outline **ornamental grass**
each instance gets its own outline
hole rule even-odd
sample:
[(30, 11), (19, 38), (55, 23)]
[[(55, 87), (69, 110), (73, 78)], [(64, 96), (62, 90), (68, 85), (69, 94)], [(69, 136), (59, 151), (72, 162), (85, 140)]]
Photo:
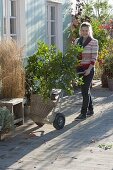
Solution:
[(25, 92), (25, 88), (24, 83), (25, 85), (25, 74), (23, 65), (22, 56), (23, 49), (19, 47), (15, 41), (9, 40), (4, 40), (0, 42), (0, 67), (1, 69), (0, 74), (0, 78), (2, 86), (2, 98), (19, 98), (24, 96)]

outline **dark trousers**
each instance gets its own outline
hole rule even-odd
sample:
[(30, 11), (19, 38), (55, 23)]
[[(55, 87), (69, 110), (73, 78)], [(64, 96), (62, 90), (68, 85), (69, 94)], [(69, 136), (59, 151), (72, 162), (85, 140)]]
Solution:
[(92, 81), (94, 74), (94, 69), (93, 67), (89, 75), (85, 76), (83, 76), (83, 83), (85, 83), (81, 86), (81, 90), (83, 99), (82, 105), (81, 112), (81, 114), (87, 115), (86, 114), (88, 110), (93, 111), (93, 106), (92, 101), (91, 94), (90, 90)]

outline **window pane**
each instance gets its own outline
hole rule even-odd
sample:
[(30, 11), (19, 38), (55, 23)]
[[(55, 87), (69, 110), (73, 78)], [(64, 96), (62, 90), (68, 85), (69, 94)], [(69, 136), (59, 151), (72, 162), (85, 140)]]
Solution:
[(55, 20), (55, 7), (51, 7), (51, 20)]
[(4, 16), (4, 34), (6, 34), (6, 18)]
[(12, 1), (12, 0), (10, 2), (10, 16), (16, 17), (16, 1)]
[(48, 19), (48, 9), (49, 7), (47, 5), (47, 21)]
[(14, 18), (10, 18), (10, 34), (16, 34), (16, 19)]
[(56, 44), (56, 40), (55, 36), (53, 37), (51, 37), (51, 45), (55, 45)]
[(48, 25), (49, 27), (49, 23), (47, 21), (47, 37), (49, 33)]
[(55, 35), (55, 22), (51, 22), (51, 35)]
[(7, 1), (3, 0), (3, 16), (6, 16), (6, 2)]

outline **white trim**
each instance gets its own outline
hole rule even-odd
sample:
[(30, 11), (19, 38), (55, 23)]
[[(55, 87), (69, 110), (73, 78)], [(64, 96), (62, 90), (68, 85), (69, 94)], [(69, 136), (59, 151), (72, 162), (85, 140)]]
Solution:
[(21, 46), (25, 46), (26, 40), (26, 32), (25, 17), (25, 0), (17, 0), (17, 41)]
[(57, 17), (58, 15), (57, 20), (58, 25), (56, 26), (57, 34), (57, 39), (58, 47), (63, 53), (63, 27), (62, 14), (62, 8), (61, 4), (58, 4)]
[(5, 0), (6, 4), (5, 8), (6, 12), (6, 37), (9, 38), (10, 36), (10, 19), (8, 18), (10, 18), (9, 5), (9, 1), (7, 0)]
[(52, 3), (50, 2), (57, 3), (62, 3), (62, 0), (47, 0), (45, 1)]

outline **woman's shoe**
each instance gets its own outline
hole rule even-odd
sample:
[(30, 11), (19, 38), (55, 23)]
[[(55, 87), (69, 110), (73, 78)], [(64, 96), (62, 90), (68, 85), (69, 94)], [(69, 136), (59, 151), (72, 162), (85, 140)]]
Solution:
[(74, 119), (77, 120), (82, 120), (86, 119), (86, 115), (84, 114), (80, 114), (79, 116)]
[(94, 115), (94, 111), (92, 111), (88, 110), (87, 115), (87, 116), (91, 116)]

